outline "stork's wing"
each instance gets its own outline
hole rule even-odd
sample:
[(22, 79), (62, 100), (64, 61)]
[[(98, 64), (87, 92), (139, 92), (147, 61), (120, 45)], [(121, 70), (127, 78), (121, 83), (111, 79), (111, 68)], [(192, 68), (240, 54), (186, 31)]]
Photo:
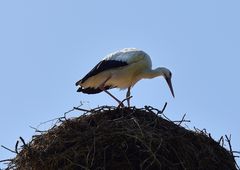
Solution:
[(114, 68), (116, 68), (128, 65), (128, 63), (123, 61), (111, 60), (103, 60), (97, 64), (87, 75), (77, 82), (76, 81), (76, 86), (77, 86), (81, 83), (82, 83), (87, 80), (87, 79), (104, 71)]
[[(81, 92), (87, 94), (94, 94), (102, 92), (103, 90), (99, 88), (95, 88), (91, 87), (85, 88), (79, 87), (77, 91), (77, 92)], [(107, 90), (112, 88), (114, 88), (110, 86), (106, 86), (105, 85), (104, 90)]]

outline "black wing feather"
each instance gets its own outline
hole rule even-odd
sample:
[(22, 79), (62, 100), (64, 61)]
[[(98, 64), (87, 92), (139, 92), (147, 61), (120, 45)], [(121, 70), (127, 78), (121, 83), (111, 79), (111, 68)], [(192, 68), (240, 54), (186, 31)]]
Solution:
[(128, 65), (128, 63), (123, 61), (109, 60), (103, 60), (97, 64), (87, 75), (77, 82), (76, 81), (76, 86), (79, 85), (79, 84), (84, 82), (89, 78), (98, 74), (99, 73), (104, 71), (107, 70), (114, 68), (120, 67)]
[[(84, 88), (80, 87), (77, 91), (77, 92), (81, 92), (87, 94), (94, 94), (102, 92), (102, 90), (98, 88), (88, 87), (90, 88)], [(104, 89), (107, 90), (112, 88), (114, 87), (109, 86), (105, 86)]]

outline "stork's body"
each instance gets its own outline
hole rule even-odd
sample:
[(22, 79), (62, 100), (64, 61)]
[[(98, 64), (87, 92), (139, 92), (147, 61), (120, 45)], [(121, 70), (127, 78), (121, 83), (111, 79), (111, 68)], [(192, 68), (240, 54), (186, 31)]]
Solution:
[(117, 88), (124, 89), (129, 88), (126, 96), (128, 101), (128, 105), (130, 105), (129, 100), (130, 94), (130, 90), (135, 84), (137, 82), (141, 79), (146, 78), (153, 78), (161, 75), (165, 77), (168, 83), (172, 93), (174, 95), (172, 88), (171, 81), (171, 72), (167, 69), (162, 67), (152, 70), (152, 65), (151, 60), (148, 54), (143, 51), (133, 48), (128, 48), (112, 53), (108, 55), (100, 62), (84, 77), (76, 83), (77, 87), (79, 84), (80, 88), (77, 91), (89, 94), (101, 93), (100, 92), (104, 91), (120, 103), (122, 103), (110, 93), (106, 90), (113, 88)]

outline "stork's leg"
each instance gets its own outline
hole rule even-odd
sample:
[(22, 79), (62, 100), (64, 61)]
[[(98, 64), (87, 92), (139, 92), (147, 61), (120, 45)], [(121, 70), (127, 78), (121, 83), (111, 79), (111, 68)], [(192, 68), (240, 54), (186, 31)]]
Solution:
[(131, 87), (128, 87), (127, 94), (126, 92), (126, 97), (128, 105), (129, 108), (130, 106), (130, 98), (131, 92), (130, 91)]
[(105, 83), (112, 77), (110, 77), (104, 81), (100, 86), (99, 88), (110, 96), (119, 103), (119, 106), (124, 107), (123, 103), (119, 100), (113, 95), (108, 91), (104, 89)]
[(124, 107), (124, 104), (113, 95), (108, 91), (106, 90), (102, 90), (114, 99), (119, 103), (119, 106)]

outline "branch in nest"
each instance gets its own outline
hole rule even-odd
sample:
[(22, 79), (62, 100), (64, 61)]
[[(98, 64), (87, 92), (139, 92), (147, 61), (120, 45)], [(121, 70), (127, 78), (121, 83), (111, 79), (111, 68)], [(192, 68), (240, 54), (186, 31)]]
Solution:
[(88, 110), (77, 107), (73, 107), (74, 110), (77, 110), (86, 112), (90, 112), (92, 110)]
[(0, 160), (0, 164), (2, 162), (12, 162), (14, 160), (12, 159), (6, 159), (4, 160)]
[(28, 146), (25, 142), (23, 138), (21, 136), (19, 137), (22, 143), (23, 143), (23, 147), (28, 147)]
[(15, 151), (18, 155), (18, 147), (19, 141), (17, 141), (15, 145)]
[(178, 125), (179, 126), (184, 122), (190, 122), (190, 120), (186, 120), (185, 118), (186, 114), (185, 113), (180, 121), (173, 121), (174, 123), (178, 122), (177, 126)]
[(165, 102), (163, 109), (162, 108), (161, 113), (163, 113), (167, 105), (167, 102)]
[(10, 149), (2, 145), (1, 146), (1, 147), (13, 153), (17, 154), (17, 152)]
[[(226, 140), (229, 146), (229, 149), (231, 154), (233, 158), (238, 157), (240, 156), (235, 156), (234, 153), (240, 154), (240, 152), (236, 151), (234, 151), (232, 150), (231, 141), (231, 135), (229, 135), (229, 138), (226, 134), (225, 136)], [(235, 159), (234, 159), (236, 167), (239, 169), (240, 169), (240, 168), (237, 164)]]

